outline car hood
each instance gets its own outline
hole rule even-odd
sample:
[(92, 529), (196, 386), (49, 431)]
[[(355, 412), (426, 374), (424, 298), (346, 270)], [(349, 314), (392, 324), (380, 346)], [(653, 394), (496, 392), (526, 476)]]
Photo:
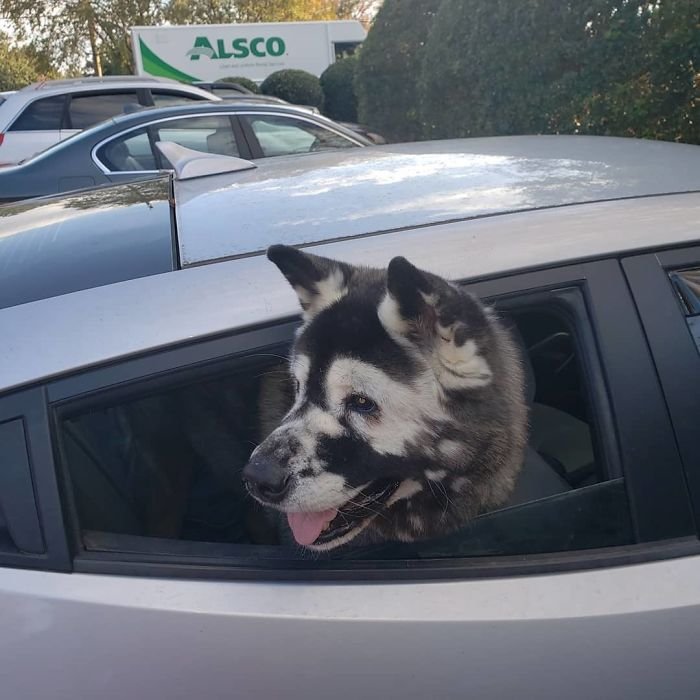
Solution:
[(177, 183), (176, 194), (181, 262), (187, 265), (259, 251), (274, 243), (306, 244), (514, 211), (602, 200), (695, 190), (700, 189), (700, 147), (629, 139), (574, 136), (542, 136), (471, 139), (353, 149), (259, 162), (256, 170)]

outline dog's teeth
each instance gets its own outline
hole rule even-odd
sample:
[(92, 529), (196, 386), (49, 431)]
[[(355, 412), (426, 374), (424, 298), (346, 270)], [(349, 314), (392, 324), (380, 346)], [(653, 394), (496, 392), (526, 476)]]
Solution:
[(327, 523), (323, 528), (322, 532), (328, 531), (330, 527), (330, 523)]

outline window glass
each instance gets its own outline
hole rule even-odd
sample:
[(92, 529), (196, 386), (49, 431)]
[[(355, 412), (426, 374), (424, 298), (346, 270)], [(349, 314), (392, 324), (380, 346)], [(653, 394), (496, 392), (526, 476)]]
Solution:
[(678, 294), (687, 315), (693, 315), (700, 314), (700, 268), (695, 269), (673, 271), (670, 275), (672, 282)]
[(11, 126), (9, 131), (52, 130), (60, 130), (62, 126), (62, 120), (65, 101), (65, 96), (55, 96), (36, 100), (29, 104)]
[(70, 127), (74, 129), (86, 129), (100, 122), (120, 114), (139, 109), (140, 105), (136, 91), (129, 92), (105, 93), (71, 96), (69, 108), (70, 118)]
[(205, 98), (197, 96), (158, 91), (152, 90), (151, 92), (154, 104), (157, 107), (164, 107), (197, 101), (203, 101)]
[(251, 116), (243, 117), (250, 125), (260, 145), (264, 156), (275, 156), (298, 153), (304, 153), (342, 148), (356, 147), (357, 144), (342, 136), (319, 125), (299, 119), (282, 116)]
[[(270, 511), (262, 511), (243, 489), (241, 471), (254, 447), (278, 423), (290, 404), (292, 392), (283, 361), (284, 350), (275, 347), (256, 357), (239, 359), (193, 374), (179, 373), (163, 383), (163, 379), (146, 381), (128, 397), (93, 399), (89, 406), (64, 408), (58, 420), (61, 457), (69, 475), (80, 523), (91, 547), (100, 547), (98, 534), (118, 535), (239, 545), (269, 545), (293, 558), (306, 556), (297, 547), (287, 548), (284, 528)], [(610, 479), (597, 447), (598, 441), (572, 327), (560, 315), (546, 311), (519, 309), (511, 315), (526, 365), (531, 432), (523, 467), (511, 499), (497, 510), (478, 516), (468, 527), (437, 540), (407, 544), (390, 542), (370, 547), (351, 547), (324, 556), (347, 558), (447, 557), (552, 552), (626, 544), (634, 541), (623, 479)], [(435, 498), (448, 496), (437, 489)]]
[(157, 161), (151, 147), (146, 127), (142, 128), (112, 140), (100, 148), (97, 155), (101, 162), (112, 172), (154, 171), (158, 169)]
[(232, 126), (230, 118), (224, 115), (212, 116), (186, 117), (154, 125), (158, 132), (158, 141), (171, 141), (188, 148), (204, 152), (232, 156), (240, 156), (238, 146)]
[(670, 273), (671, 280), (677, 293), (687, 319), (687, 323), (699, 352), (700, 352), (700, 268), (695, 269), (681, 270)]

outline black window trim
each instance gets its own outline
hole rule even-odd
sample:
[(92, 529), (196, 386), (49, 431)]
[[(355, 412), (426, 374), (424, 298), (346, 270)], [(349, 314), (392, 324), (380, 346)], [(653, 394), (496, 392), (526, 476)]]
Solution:
[(53, 450), (49, 424), (48, 404), (45, 391), (42, 387), (23, 390), (18, 393), (3, 397), (0, 401), (0, 423), (20, 419), (23, 424), (34, 495), (45, 551), (41, 553), (19, 552), (0, 552), (0, 566), (41, 569), (57, 571), (69, 571), (73, 568), (65, 531), (56, 470), (53, 463)]
[(650, 346), (673, 424), (693, 504), (696, 523), (700, 532), (700, 440), (698, 436), (698, 417), (700, 413), (700, 355), (690, 332), (685, 314), (669, 276), (673, 270), (700, 267), (700, 245), (627, 257), (622, 263)]
[[(671, 480), (675, 488), (658, 490), (658, 483), (647, 481), (652, 468), (658, 477), (658, 467), (651, 458), (625, 471), (640, 544), (591, 550), (511, 557), (491, 557), (389, 561), (333, 561), (308, 569), (308, 562), (270, 566), (260, 561), (209, 560), (205, 564), (194, 559), (179, 563), (173, 556), (126, 556), (122, 553), (76, 551), (77, 530), (73, 512), (64, 510), (65, 526), (71, 530), (72, 570), (90, 573), (114, 573), (144, 576), (178, 576), (202, 578), (297, 580), (376, 580), (468, 578), (483, 576), (519, 575), (560, 571), (578, 571), (700, 553), (700, 544), (696, 535), (669, 420), (647, 347), (618, 260), (608, 260), (512, 275), (468, 285), (485, 297), (524, 294), (531, 291), (583, 285), (592, 328), (605, 335), (597, 340), (604, 374), (620, 393), (620, 368), (635, 367), (641, 371), (640, 378), (656, 433), (642, 433), (643, 443), (630, 445), (630, 429), (635, 436), (636, 402), (623, 401), (613, 405), (622, 460), (638, 459), (640, 452), (664, 457), (664, 477)], [(198, 340), (95, 368), (50, 382), (41, 396), (42, 409), (35, 431), (40, 443), (49, 441), (49, 411), (45, 403), (52, 403), (51, 412), (69, 399), (84, 398), (112, 389), (149, 378), (170, 381), (168, 374), (178, 369), (195, 370), (227, 357), (253, 354), (257, 350), (288, 343), (299, 321), (292, 319)], [(635, 352), (614, 347), (610, 331), (632, 340)], [(53, 536), (67, 542), (63, 523), (55, 519), (50, 522), (58, 530)], [(56, 476), (51, 450), (42, 470)], [(669, 524), (653, 520), (660, 512), (668, 515)], [(7, 399), (0, 399), (1, 408)]]

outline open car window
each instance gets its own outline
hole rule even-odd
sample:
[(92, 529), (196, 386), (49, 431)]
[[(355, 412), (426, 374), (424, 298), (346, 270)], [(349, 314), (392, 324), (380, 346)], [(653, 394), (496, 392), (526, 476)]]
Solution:
[[(305, 558), (299, 547), (290, 546), (274, 513), (261, 509), (245, 492), (240, 474), (252, 450), (287, 411), (292, 392), (285, 365), (286, 347), (275, 346), (211, 365), (136, 382), (127, 389), (63, 405), (57, 416), (57, 436), (60, 458), (86, 547), (92, 550), (143, 552), (174, 550), (203, 555), (215, 547), (248, 551), (258, 558)], [(584, 369), (594, 360), (577, 340), (577, 320), (551, 307), (506, 304), (501, 311), (519, 342), (527, 367), (531, 430), (522, 471), (511, 500), (492, 512), (481, 514), (464, 529), (435, 540), (405, 544), (391, 542), (369, 547), (348, 547), (326, 555), (332, 558), (373, 559), (456, 557), (557, 552), (628, 544), (635, 542), (624, 481), (619, 473), (612, 473), (603, 452), (591, 400), (592, 385)], [(451, 496), (435, 482), (433, 497), (447, 501)]]

